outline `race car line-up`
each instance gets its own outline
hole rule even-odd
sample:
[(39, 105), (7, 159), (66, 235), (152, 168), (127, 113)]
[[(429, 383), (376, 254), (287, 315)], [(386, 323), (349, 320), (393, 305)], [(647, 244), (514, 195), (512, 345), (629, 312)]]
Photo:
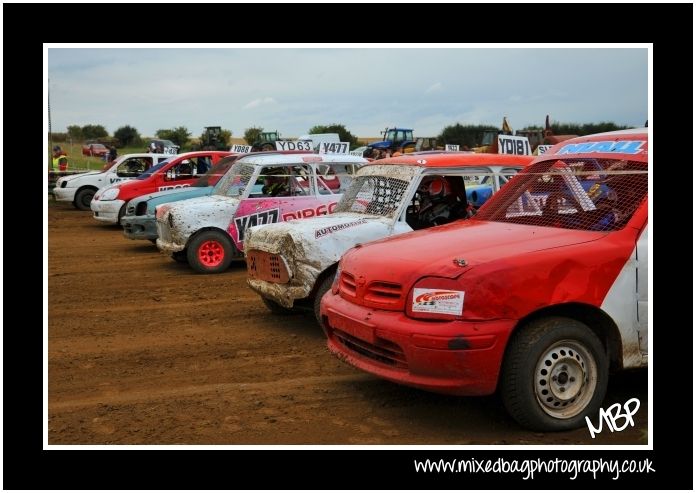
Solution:
[(94, 220), (122, 225), (126, 238), (152, 242), (175, 261), (186, 263), (198, 273), (221, 274), (234, 262), (246, 261), (248, 285), (272, 312), (281, 316), (297, 310), (313, 310), (331, 353), (355, 368), (393, 382), (435, 392), (459, 395), (486, 395), (499, 392), (509, 414), (525, 428), (543, 431), (565, 430), (585, 426), (585, 416), (595, 417), (604, 400), (610, 371), (648, 366), (648, 131), (640, 128), (574, 138), (558, 143), (539, 156), (461, 152), (419, 152), (378, 160), (331, 152), (312, 152), (278, 141), (276, 151), (243, 153), (204, 151), (170, 154), (143, 153), (120, 156), (107, 170), (60, 177), (53, 192), (56, 201), (72, 202), (79, 210), (92, 209)]

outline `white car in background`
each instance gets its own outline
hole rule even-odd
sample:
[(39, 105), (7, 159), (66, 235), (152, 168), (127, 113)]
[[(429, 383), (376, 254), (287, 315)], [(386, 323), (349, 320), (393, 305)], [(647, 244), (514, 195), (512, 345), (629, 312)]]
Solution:
[(81, 210), (90, 210), (90, 203), (97, 190), (121, 181), (133, 179), (151, 167), (171, 157), (172, 155), (148, 153), (137, 153), (120, 156), (116, 159), (110, 168), (104, 171), (93, 171), (66, 176), (59, 178), (53, 191), (55, 200), (61, 202), (72, 202), (75, 207)]

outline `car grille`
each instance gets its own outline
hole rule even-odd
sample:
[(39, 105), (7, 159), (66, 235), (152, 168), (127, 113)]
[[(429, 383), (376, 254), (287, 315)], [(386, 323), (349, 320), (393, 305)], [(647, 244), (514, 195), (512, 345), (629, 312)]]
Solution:
[(351, 273), (342, 270), (339, 284), (339, 292), (342, 297), (351, 301), (368, 306), (390, 310), (400, 310), (403, 304), (402, 285), (397, 283), (393, 283), (384, 281), (370, 281), (365, 288), (362, 276), (358, 281)]
[(338, 342), (348, 350), (388, 366), (401, 369), (408, 369), (408, 364), (404, 352), (399, 346), (389, 341), (382, 339), (377, 339), (375, 344), (364, 341), (342, 331), (334, 329), (333, 334)]
[(288, 282), (290, 278), (290, 274), (285, 261), (282, 256), (259, 250), (250, 250), (247, 254), (247, 268), (249, 277), (269, 282), (284, 284)]
[(363, 299), (369, 302), (382, 305), (395, 305), (399, 304), (402, 289), (400, 284), (376, 281), (369, 284)]

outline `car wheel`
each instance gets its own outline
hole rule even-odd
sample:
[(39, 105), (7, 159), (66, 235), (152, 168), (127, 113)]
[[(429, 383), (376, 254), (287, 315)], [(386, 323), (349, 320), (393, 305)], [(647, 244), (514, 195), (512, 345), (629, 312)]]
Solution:
[(319, 326), (325, 329), (322, 322), (320, 310), (321, 300), (325, 293), (330, 290), (334, 279), (333, 273), (331, 273), (324, 278), (316, 291), (315, 296), (313, 302), (314, 313)]
[(117, 220), (117, 224), (120, 225), (121, 225), (121, 221), (124, 216), (125, 216), (126, 212), (126, 203), (124, 203), (121, 207), (118, 213)]
[(278, 315), (288, 315), (294, 313), (294, 309), (285, 307), (279, 304), (273, 300), (266, 298), (262, 296), (261, 298), (264, 304), (268, 309), (272, 313)]
[(562, 317), (549, 317), (533, 321), (513, 334), (509, 342), (501, 373), (500, 390), (505, 407), (515, 420), (526, 428), (542, 431), (558, 431), (578, 428), (585, 424), (585, 416), (595, 416), (606, 394), (608, 375), (608, 359), (606, 351), (597, 335), (586, 325), (576, 320)]
[(90, 210), (90, 204), (95, 194), (95, 190), (90, 188), (84, 188), (77, 192), (74, 200), (74, 204), (77, 209), (85, 211)]
[(188, 247), (188, 261), (192, 268), (200, 273), (219, 273), (225, 271), (229, 266), (232, 259), (234, 247), (229, 236), (223, 233), (216, 231), (204, 231), (196, 236), (190, 243)]

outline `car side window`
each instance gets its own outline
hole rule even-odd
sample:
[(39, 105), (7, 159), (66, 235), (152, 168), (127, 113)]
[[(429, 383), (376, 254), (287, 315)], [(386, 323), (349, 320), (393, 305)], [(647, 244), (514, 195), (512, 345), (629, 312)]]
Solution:
[(149, 161), (143, 158), (129, 158), (121, 163), (116, 170), (117, 176), (122, 177), (136, 177), (143, 173), (147, 169), (149, 168)]

